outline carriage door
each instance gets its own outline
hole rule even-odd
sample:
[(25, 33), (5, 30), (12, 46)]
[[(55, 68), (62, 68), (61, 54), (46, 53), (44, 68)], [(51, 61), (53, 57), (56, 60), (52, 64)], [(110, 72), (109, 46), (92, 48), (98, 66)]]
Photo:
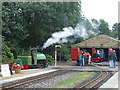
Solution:
[(96, 53), (96, 49), (94, 48), (92, 48), (92, 56)]
[(73, 61), (77, 61), (78, 59), (78, 48), (71, 48), (71, 60)]

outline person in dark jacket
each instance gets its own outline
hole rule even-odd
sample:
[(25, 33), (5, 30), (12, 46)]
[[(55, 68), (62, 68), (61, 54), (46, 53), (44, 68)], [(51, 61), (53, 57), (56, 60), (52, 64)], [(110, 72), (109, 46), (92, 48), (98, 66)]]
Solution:
[(114, 58), (113, 61), (114, 69), (116, 66), (116, 62), (118, 58), (117, 57), (115, 50), (113, 50), (114, 54)]
[(114, 68), (113, 59), (114, 61), (114, 54), (113, 49), (110, 49), (109, 58), (109, 62), (110, 68)]
[(97, 53), (95, 53), (92, 58), (100, 58), (100, 55)]

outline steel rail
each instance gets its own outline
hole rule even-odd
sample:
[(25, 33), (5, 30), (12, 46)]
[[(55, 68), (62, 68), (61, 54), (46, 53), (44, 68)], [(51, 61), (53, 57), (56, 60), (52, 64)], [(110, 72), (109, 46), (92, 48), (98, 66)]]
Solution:
[[(90, 88), (93, 88), (94, 87), (105, 79), (109, 74), (107, 70), (103, 70), (105, 71), (102, 71), (103, 78), (97, 81), (98, 83), (93, 84)], [(106, 75), (103, 75), (104, 74)]]
[(17, 87), (30, 83), (40, 80), (51, 77), (64, 73), (67, 73), (68, 71), (69, 70), (65, 70), (63, 71), (57, 71), (45, 74), (46, 75), (40, 75), (40, 77), (32, 78), (28, 80), (19, 81), (14, 83), (11, 83), (11, 84), (0, 87), (1, 88), (3, 89), (1, 90), (5, 90)]
[(79, 90), (82, 89), (87, 89), (88, 90), (93, 88), (105, 79), (108, 75), (107, 69), (106, 71), (104, 68), (104, 70), (101, 68), (95, 65), (92, 66), (95, 66), (100, 73), (96, 78), (90, 81), (79, 88)]

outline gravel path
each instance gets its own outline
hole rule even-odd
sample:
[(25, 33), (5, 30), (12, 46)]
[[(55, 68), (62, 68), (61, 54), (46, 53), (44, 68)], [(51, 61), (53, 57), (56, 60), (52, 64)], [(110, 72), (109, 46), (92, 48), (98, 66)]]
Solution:
[(20, 88), (50, 88), (56, 84), (56, 83), (65, 79), (73, 76), (79, 72), (70, 72), (68, 73), (63, 74), (56, 76), (52, 77), (42, 80), (37, 81), (33, 83), (27, 84), (23, 86), (19, 87)]

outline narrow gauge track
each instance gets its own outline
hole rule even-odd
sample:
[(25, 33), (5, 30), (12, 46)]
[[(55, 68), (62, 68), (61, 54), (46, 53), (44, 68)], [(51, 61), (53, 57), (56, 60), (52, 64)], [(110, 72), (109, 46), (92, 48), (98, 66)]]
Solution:
[(46, 74), (40, 75), (38, 78), (38, 76), (30, 79), (26, 79), (21, 81), (16, 82), (12, 82), (7, 85), (5, 85), (1, 87), (0, 88), (2, 88), (2, 90), (7, 90), (13, 88), (14, 88), (27, 84), (40, 80), (51, 77), (61, 74), (69, 72), (69, 70), (60, 70), (52, 72)]
[(107, 70), (105, 69), (103, 69), (96, 65), (92, 65), (96, 67), (96, 69), (101, 73), (94, 79), (93, 79), (80, 87), (79, 88), (78, 90), (84, 89), (85, 90), (91, 90), (96, 89), (94, 88), (104, 80), (106, 79), (106, 78), (109, 74)]

